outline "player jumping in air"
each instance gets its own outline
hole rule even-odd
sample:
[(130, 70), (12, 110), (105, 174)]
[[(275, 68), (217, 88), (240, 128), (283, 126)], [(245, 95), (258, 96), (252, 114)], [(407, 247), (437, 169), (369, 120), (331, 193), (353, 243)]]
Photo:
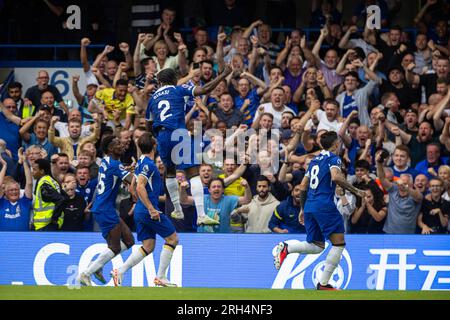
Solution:
[(328, 283), (341, 258), (345, 245), (344, 232), (345, 232), (343, 219), (334, 202), (335, 188), (338, 185), (360, 197), (365, 197), (365, 192), (352, 186), (345, 178), (341, 171), (341, 159), (335, 154), (339, 148), (339, 141), (336, 132), (327, 132), (321, 136), (320, 143), (323, 149), (320, 154), (313, 159), (310, 163), (306, 174), (301, 183), (301, 206), (302, 210), (299, 215), (299, 222), (305, 225), (307, 236), (306, 241), (296, 244), (288, 244), (284, 242), (280, 242), (277, 247), (274, 259), (275, 266), (278, 270), (289, 253), (312, 254), (317, 254), (323, 251), (325, 247), (325, 239), (329, 239), (333, 246), (326, 257), (325, 268), (317, 285), (317, 290), (338, 290), (329, 285)]
[[(177, 129), (182, 129), (186, 130), (185, 119), (185, 97), (191, 97), (203, 95), (210, 92), (224, 79), (232, 72), (231, 66), (226, 66), (224, 71), (213, 80), (201, 87), (185, 85), (177, 86), (177, 79), (175, 71), (169, 68), (163, 70), (158, 73), (157, 78), (159, 85), (159, 89), (152, 95), (146, 113), (146, 118), (149, 122), (151, 114), (153, 117), (153, 130), (157, 139), (157, 144), (158, 152), (166, 168), (166, 186), (172, 202), (174, 206), (174, 210), (170, 215), (176, 219), (183, 219), (184, 215), (180, 204), (178, 186), (178, 182), (176, 178), (177, 160), (177, 155), (173, 160), (170, 154), (179, 141), (172, 141), (172, 133)], [(178, 165), (178, 169), (185, 170), (186, 175), (189, 179), (197, 213), (197, 224), (203, 224), (207, 225), (218, 224), (219, 222), (207, 216), (204, 211), (204, 203), (203, 186), (199, 174), (199, 163), (194, 161), (195, 157), (193, 147), (191, 150), (191, 163), (184, 163)]]
[(118, 269), (112, 270), (111, 274), (113, 278), (115, 286), (121, 286), (122, 282), (123, 274), (141, 261), (154, 250), (156, 233), (166, 240), (160, 256), (160, 261), (157, 276), (154, 280), (154, 284), (158, 286), (171, 287), (177, 286), (175, 284), (169, 283), (166, 277), (166, 272), (171, 260), (173, 252), (178, 243), (178, 236), (172, 223), (168, 217), (160, 212), (158, 206), (158, 197), (162, 182), (158, 169), (154, 161), (154, 148), (155, 142), (150, 133), (145, 133), (139, 138), (137, 143), (142, 153), (134, 173), (137, 181), (137, 188), (138, 200), (135, 207), (134, 214), (134, 219), (136, 224), (137, 238), (143, 244), (139, 250), (132, 253), (123, 265)]
[(132, 179), (130, 172), (126, 171), (119, 160), (124, 151), (124, 147), (118, 138), (114, 136), (107, 136), (102, 141), (103, 150), (106, 156), (103, 158), (100, 166), (94, 204), (91, 210), (102, 231), (103, 237), (107, 240), (108, 248), (100, 254), (96, 260), (89, 265), (87, 269), (78, 275), (78, 279), (80, 283), (87, 286), (91, 286), (91, 275), (97, 272), (108, 262), (116, 256), (134, 245), (134, 238), (129, 228), (119, 216), (116, 212), (115, 203), (121, 182), (131, 183)]

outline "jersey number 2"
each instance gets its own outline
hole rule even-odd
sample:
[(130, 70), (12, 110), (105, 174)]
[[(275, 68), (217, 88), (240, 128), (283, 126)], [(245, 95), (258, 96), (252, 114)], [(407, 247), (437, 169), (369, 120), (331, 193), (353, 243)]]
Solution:
[(320, 166), (316, 165), (312, 167), (311, 171), (311, 175), (310, 188), (314, 190), (315, 189), (317, 188), (319, 184), (319, 180), (318, 176), (319, 172), (319, 167)]
[(170, 104), (169, 101), (165, 100), (163, 100), (158, 103), (158, 110), (164, 107), (164, 108), (160, 114), (160, 118), (162, 122), (163, 121), (173, 115), (170, 113), (171, 114), (166, 114), (170, 108)]

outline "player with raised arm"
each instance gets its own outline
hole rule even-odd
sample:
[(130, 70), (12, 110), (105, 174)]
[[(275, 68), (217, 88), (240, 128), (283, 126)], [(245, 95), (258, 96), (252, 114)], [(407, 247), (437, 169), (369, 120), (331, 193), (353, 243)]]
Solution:
[(299, 215), (299, 222), (305, 225), (307, 236), (306, 240), (297, 244), (288, 244), (284, 242), (279, 242), (274, 259), (275, 266), (278, 270), (289, 253), (312, 254), (317, 254), (323, 251), (325, 247), (325, 240), (329, 239), (333, 246), (326, 257), (325, 268), (317, 285), (317, 290), (337, 290), (328, 283), (341, 258), (345, 245), (344, 232), (345, 232), (343, 219), (334, 202), (335, 188), (338, 185), (360, 197), (365, 197), (365, 191), (356, 188), (348, 183), (341, 171), (341, 159), (335, 153), (339, 150), (340, 144), (337, 134), (333, 132), (325, 132), (320, 139), (320, 143), (323, 149), (310, 163), (306, 174), (301, 183), (301, 211)]
[[(172, 202), (174, 206), (174, 210), (170, 215), (176, 219), (183, 219), (184, 215), (180, 203), (178, 182), (176, 178), (176, 162), (180, 159), (172, 159), (171, 155), (173, 148), (180, 142), (172, 140), (172, 133), (177, 129), (182, 129), (186, 130), (185, 119), (185, 97), (191, 97), (203, 95), (210, 92), (224, 79), (232, 72), (231, 66), (226, 66), (224, 71), (213, 80), (201, 87), (187, 85), (177, 86), (177, 77), (175, 71), (169, 68), (163, 70), (158, 73), (157, 77), (159, 88), (153, 95), (150, 100), (146, 113), (146, 118), (149, 122), (151, 114), (153, 118), (153, 130), (158, 142), (158, 152), (166, 168), (166, 185)], [(204, 211), (204, 203), (203, 186), (199, 174), (199, 163), (195, 163), (195, 157), (194, 150), (191, 150), (191, 163), (183, 163), (177, 168), (185, 171), (190, 183), (197, 213), (197, 224), (203, 224), (208, 225), (217, 224), (219, 222), (207, 216)]]
[(134, 173), (137, 181), (137, 185), (136, 189), (138, 197), (134, 212), (134, 218), (136, 225), (137, 239), (142, 242), (141, 248), (137, 251), (132, 253), (120, 268), (111, 271), (115, 286), (121, 286), (124, 273), (136, 265), (154, 250), (156, 239), (156, 233), (166, 240), (160, 256), (160, 261), (157, 275), (154, 281), (155, 286), (176, 287), (176, 285), (169, 282), (166, 277), (166, 273), (172, 257), (173, 252), (178, 244), (178, 236), (172, 223), (168, 217), (159, 211), (158, 204), (159, 192), (162, 182), (158, 169), (154, 161), (154, 148), (155, 142), (150, 133), (144, 133), (138, 140), (137, 144), (142, 153)]
[(131, 183), (132, 179), (132, 174), (125, 170), (119, 159), (124, 152), (124, 147), (118, 138), (112, 135), (105, 137), (102, 141), (102, 147), (106, 156), (102, 159), (98, 175), (98, 182), (95, 195), (95, 199), (91, 211), (94, 217), (101, 229), (103, 237), (107, 240), (108, 248), (101, 253), (95, 261), (91, 263), (85, 271), (79, 273), (78, 279), (81, 284), (88, 286), (92, 286), (90, 277), (118, 254), (130, 248), (134, 245), (134, 238), (129, 228), (119, 216), (116, 211), (115, 203), (121, 182)]

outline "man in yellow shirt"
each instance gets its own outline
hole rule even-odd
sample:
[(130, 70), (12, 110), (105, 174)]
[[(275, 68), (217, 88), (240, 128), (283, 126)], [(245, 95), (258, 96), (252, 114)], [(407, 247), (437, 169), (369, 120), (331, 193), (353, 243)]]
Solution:
[(233, 158), (228, 158), (224, 160), (223, 171), (224, 173), (219, 175), (218, 177), (224, 180), (225, 186), (224, 194), (227, 195), (243, 196), (245, 192), (245, 188), (240, 185), (242, 179), (241, 177), (244, 172), (246, 168), (245, 164), (241, 165), (237, 171), (238, 167)]
[[(224, 195), (231, 196), (236, 196), (241, 197), (245, 195), (245, 187), (241, 185), (242, 179), (243, 181), (242, 175), (245, 171), (247, 167), (245, 163), (238, 166), (235, 161), (235, 160), (231, 158), (224, 159), (223, 169), (224, 173), (218, 176), (220, 178), (224, 180), (225, 187), (224, 191)], [(244, 224), (239, 215), (235, 217), (240, 218), (235, 222), (232, 218), (231, 225), (231, 230), (234, 232), (244, 232)]]
[[(123, 126), (128, 131), (132, 122), (132, 117), (135, 113), (135, 103), (133, 97), (128, 92), (128, 84), (126, 80), (121, 79), (117, 81), (115, 88), (107, 88), (97, 91), (94, 98), (89, 104), (88, 111), (92, 113), (103, 113), (105, 117), (108, 121), (108, 125), (114, 127), (119, 127)], [(116, 121), (116, 112), (120, 112), (119, 121)]]

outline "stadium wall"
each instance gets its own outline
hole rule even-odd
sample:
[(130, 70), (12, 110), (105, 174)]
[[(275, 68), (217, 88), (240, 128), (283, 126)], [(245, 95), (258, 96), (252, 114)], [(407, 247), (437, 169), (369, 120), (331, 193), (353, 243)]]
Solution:
[[(289, 255), (278, 273), (273, 266), (273, 253), (278, 241), (303, 241), (306, 235), (210, 234), (180, 234), (180, 244), (175, 251), (168, 273), (168, 278), (182, 287), (223, 287), (244, 288), (309, 289), (313, 288), (323, 268), (329, 244), (322, 254), (303, 256), (296, 254)], [(450, 243), (447, 236), (426, 236), (412, 235), (408, 236), (368, 235), (346, 235), (347, 244), (341, 263), (332, 278), (332, 284), (344, 289), (413, 290), (450, 290)], [(47, 285), (67, 285), (71, 288), (75, 286), (78, 267), (85, 269), (90, 261), (106, 247), (100, 233), (26, 233), (0, 232), (0, 284)], [(128, 286), (153, 286), (153, 281), (159, 261), (159, 256), (163, 240), (158, 238), (156, 251), (126, 274), (123, 285)], [(104, 273), (107, 279), (111, 269), (119, 267), (129, 255), (129, 251), (116, 257), (105, 266)], [(132, 250), (138, 250), (140, 245), (135, 245)], [(107, 285), (112, 286), (112, 279)]]

